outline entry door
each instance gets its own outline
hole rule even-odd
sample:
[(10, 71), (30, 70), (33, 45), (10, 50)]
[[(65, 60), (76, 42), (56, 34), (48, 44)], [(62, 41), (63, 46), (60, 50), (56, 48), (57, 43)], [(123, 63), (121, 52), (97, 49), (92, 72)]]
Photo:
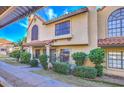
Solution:
[(50, 49), (50, 62), (56, 62), (56, 49)]
[(35, 52), (35, 57), (38, 58), (39, 58), (40, 54), (40, 49), (36, 49)]

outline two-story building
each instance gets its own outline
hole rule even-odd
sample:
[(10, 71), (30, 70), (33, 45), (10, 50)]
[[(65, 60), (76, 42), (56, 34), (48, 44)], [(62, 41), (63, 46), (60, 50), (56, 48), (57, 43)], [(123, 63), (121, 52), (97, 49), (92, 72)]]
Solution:
[[(30, 20), (30, 23), (28, 29), (27, 43), (26, 45), (30, 47), (30, 52), (32, 55), (32, 57), (38, 57), (40, 54), (45, 53), (49, 56), (50, 56), (50, 60), (48, 61), (52, 62), (58, 60), (65, 62), (74, 63), (74, 61), (71, 56), (74, 52), (82, 52), (89, 53), (91, 49), (98, 48), (96, 47), (101, 47), (105, 49), (106, 53), (105, 64), (106, 69), (105, 72), (106, 73), (114, 75), (124, 76), (124, 47), (123, 49), (124, 43), (124, 7), (116, 6), (112, 6), (104, 7), (101, 9), (97, 10), (95, 6), (91, 7), (92, 6), (89, 7), (80, 9), (74, 12), (69, 13), (54, 19), (46, 22), (40, 17), (36, 15), (30, 17), (29, 22)], [(91, 62), (87, 60), (85, 64), (85, 65), (92, 66), (94, 65)]]

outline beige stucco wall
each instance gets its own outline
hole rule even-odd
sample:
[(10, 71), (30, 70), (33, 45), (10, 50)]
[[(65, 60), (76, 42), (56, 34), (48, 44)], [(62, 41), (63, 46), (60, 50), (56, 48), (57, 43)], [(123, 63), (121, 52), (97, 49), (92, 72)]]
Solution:
[(124, 7), (122, 6), (109, 6), (107, 7), (106, 7), (101, 11), (98, 12), (98, 37), (99, 39), (103, 39), (107, 37), (108, 37), (108, 33), (107, 22), (108, 18), (111, 14), (111, 13), (117, 9)]
[[(27, 41), (27, 42), (31, 42), (31, 31), (34, 24), (38, 25), (39, 29), (39, 40), (43, 41), (44, 40), (55, 39), (54, 43), (52, 43), (52, 48), (55, 48), (57, 51), (57, 55), (59, 55), (61, 49), (65, 49), (66, 48), (70, 49), (70, 63), (74, 64), (74, 61), (71, 56), (74, 52), (84, 52), (88, 54), (90, 50), (97, 47), (97, 12), (95, 8), (96, 7), (88, 7), (89, 9), (89, 11), (85, 13), (79, 14), (65, 19), (51, 24), (45, 25), (43, 25), (43, 22), (41, 20), (37, 19), (33, 22), (29, 28), (28, 32)], [(69, 35), (65, 35), (57, 37), (55, 35), (55, 24), (63, 22), (69, 20), (70, 20), (71, 26), (71, 33)], [(88, 60), (86, 60), (85, 65), (90, 66), (95, 66)], [(34, 50), (38, 48), (36, 48), (33, 48), (33, 52), (34, 54), (35, 52)], [(40, 50), (41, 48), (41, 55), (42, 53), (42, 47), (39, 48)]]
[[(80, 45), (78, 46), (61, 46), (51, 47), (51, 49), (56, 49), (56, 57), (58, 58), (60, 55), (60, 50), (63, 49), (69, 49), (70, 51), (70, 56), (69, 63), (71, 64), (75, 64), (75, 63), (71, 56), (73, 53), (78, 52), (85, 51), (84, 47), (85, 49), (85, 47)], [(45, 49), (45, 47), (33, 47), (33, 54), (35, 54), (35, 49), (40, 49), (40, 53), (43, 54), (43, 49)], [(86, 59), (84, 65), (89, 66), (94, 66), (94, 64), (92, 62), (91, 63), (89, 59)]]
[[(38, 19), (32, 23), (28, 31), (28, 42), (30, 42), (31, 38), (30, 39), (31, 35), (31, 32), (33, 25), (36, 25), (34, 24), (38, 25), (39, 29), (39, 40), (43, 41), (44, 40), (57, 39), (57, 41), (53, 44), (56, 45), (68, 45), (72, 44), (70, 45), (75, 44), (88, 44), (88, 24), (87, 26), (88, 22), (88, 13), (84, 13), (77, 15), (63, 20), (50, 24), (47, 25), (43, 25), (42, 21), (41, 21)], [(55, 36), (55, 24), (66, 21), (69, 20), (70, 20), (71, 28), (70, 27), (71, 33), (68, 35)], [(66, 39), (62, 40), (58, 40), (63, 38), (63, 37), (66, 38), (64, 37), (69, 38), (73, 38), (69, 40)]]
[[(108, 29), (107, 24), (108, 26), (107, 22), (108, 18), (111, 14), (113, 12), (118, 9), (124, 7), (122, 6), (109, 6), (107, 7), (106, 7), (101, 11), (98, 12), (98, 39), (103, 39), (108, 37)], [(105, 61), (104, 66), (105, 64), (105, 71), (104, 71), (106, 74), (119, 76), (124, 77), (124, 70), (122, 69), (109, 68), (108, 66), (107, 57), (107, 52), (110, 51), (124, 51), (124, 48), (118, 47), (112, 47), (114, 48), (107, 47), (109, 48), (105, 48), (106, 54)]]
[(107, 57), (108, 52), (110, 52), (115, 51), (113, 52), (119, 51), (117, 52), (122, 51), (124, 51), (124, 48), (122, 47), (116, 48), (118, 47), (110, 47), (112, 48), (108, 47), (110, 48), (104, 48), (106, 53), (105, 61), (104, 66), (105, 66), (104, 73), (110, 75), (114, 75), (124, 77), (124, 70), (122, 69), (109, 68), (108, 66)]
[[(30, 42), (31, 40), (31, 32), (33, 25), (37, 24), (39, 28), (39, 40), (43, 41), (44, 40), (55, 39), (54, 43), (51, 45), (55, 46), (70, 45), (68, 46), (73, 45), (82, 45), (84, 47), (84, 51), (88, 52), (92, 49), (97, 47), (97, 13), (95, 7), (89, 7), (89, 11), (88, 12), (79, 14), (65, 19), (51, 24), (45, 25), (43, 25), (42, 21), (38, 19), (35, 21), (37, 22), (33, 22), (30, 27), (28, 31), (27, 42)], [(55, 24), (60, 23), (65, 21), (69, 20), (70, 20), (71, 26), (71, 33), (69, 35), (55, 36)]]

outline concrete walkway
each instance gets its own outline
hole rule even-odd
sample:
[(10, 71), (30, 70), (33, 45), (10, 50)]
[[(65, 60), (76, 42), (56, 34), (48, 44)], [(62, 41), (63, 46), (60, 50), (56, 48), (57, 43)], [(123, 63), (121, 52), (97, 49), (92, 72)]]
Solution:
[(4, 78), (7, 82), (13, 86), (20, 87), (70, 87), (74, 86), (57, 80), (55, 80), (49, 77), (38, 75), (30, 72), (28, 71), (34, 70), (38, 70), (42, 68), (28, 68), (24, 66), (23, 67), (10, 65), (11, 64), (7, 64), (3, 62), (0, 62), (0, 76)]

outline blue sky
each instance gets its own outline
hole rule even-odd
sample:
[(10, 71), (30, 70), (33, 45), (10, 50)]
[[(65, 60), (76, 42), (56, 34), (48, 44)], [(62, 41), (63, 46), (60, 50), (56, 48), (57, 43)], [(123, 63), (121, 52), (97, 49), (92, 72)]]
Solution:
[[(9, 25), (4, 28), (0, 29), (0, 38), (3, 38), (9, 40), (13, 42), (15, 42), (21, 39), (27, 35), (26, 31), (27, 33), (28, 22), (28, 18), (26, 18), (28, 17), (24, 18), (16, 22)], [(84, 6), (51, 6), (47, 7), (43, 9), (36, 12), (36, 14), (40, 16), (45, 20), (47, 21), (60, 16), (64, 14), (66, 14), (70, 12), (72, 12), (81, 8), (84, 8)]]

